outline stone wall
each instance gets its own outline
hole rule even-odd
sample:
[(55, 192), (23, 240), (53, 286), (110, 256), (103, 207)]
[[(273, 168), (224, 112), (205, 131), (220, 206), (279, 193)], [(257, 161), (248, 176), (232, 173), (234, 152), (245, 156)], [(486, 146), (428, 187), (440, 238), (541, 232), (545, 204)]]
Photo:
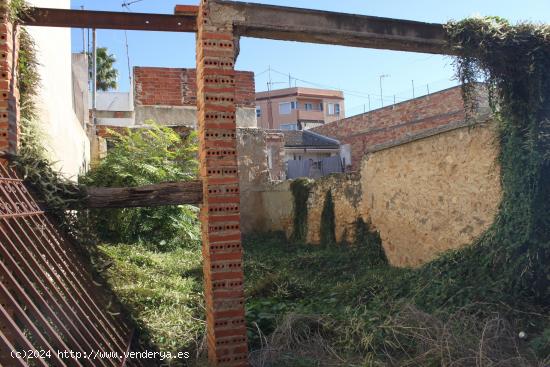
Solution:
[(350, 173), (348, 174), (333, 174), (316, 180), (312, 188), (308, 201), (308, 218), (307, 222), (308, 228), (306, 242), (314, 244), (318, 244), (320, 240), (321, 216), (324, 206), (327, 192), (331, 191), (334, 204), (335, 226), (335, 233), (337, 242), (350, 242), (354, 240), (355, 223), (357, 218), (361, 216), (360, 207), (362, 197), (361, 184), (358, 173)]
[(456, 249), (471, 242), (492, 224), (501, 199), (500, 174), (496, 159), (498, 151), (495, 139), (494, 125), (464, 127), (379, 151), (370, 153), (363, 162), (361, 170), (361, 182), (363, 190), (363, 198), (360, 210), (363, 216), (369, 217), (381, 236), (386, 253), (391, 263), (397, 265), (416, 266), (432, 259), (439, 253), (451, 249)]
[[(425, 131), (407, 140), (400, 139), (391, 144), (382, 144), (367, 154), (358, 173), (333, 175), (314, 181), (308, 201), (308, 222), (307, 242), (314, 244), (319, 243), (321, 216), (327, 191), (331, 190), (335, 207), (336, 237), (338, 242), (354, 240), (355, 221), (359, 218), (371, 222), (373, 227), (380, 233), (387, 256), (392, 264), (398, 266), (417, 266), (437, 257), (442, 252), (469, 244), (492, 224), (501, 199), (500, 172), (496, 159), (498, 152), (495, 125), (490, 122), (469, 127), (464, 123)], [(289, 180), (274, 184), (265, 184), (254, 189), (260, 191), (260, 196), (253, 211), (255, 215), (253, 230), (264, 231), (284, 231), (288, 235), (292, 234), (293, 212), (293, 201)], [(246, 213), (249, 209), (242, 206), (243, 217)]]

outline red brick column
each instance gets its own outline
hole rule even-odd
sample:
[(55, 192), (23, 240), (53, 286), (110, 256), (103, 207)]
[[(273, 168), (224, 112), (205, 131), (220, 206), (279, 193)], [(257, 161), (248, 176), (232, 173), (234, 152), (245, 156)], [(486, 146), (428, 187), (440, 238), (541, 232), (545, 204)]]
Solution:
[(10, 20), (9, 13), (9, 0), (0, 0), (0, 150), (16, 153), (19, 145), (19, 93), (16, 80), (18, 46), (18, 42), (16, 34), (17, 29)]
[(198, 18), (197, 47), (197, 86), (198, 127), (200, 143), (200, 173), (203, 181), (204, 201), (201, 212), (206, 305), (207, 309), (207, 328), (209, 361), (212, 366), (247, 366), (247, 343), (244, 311), (243, 273), (239, 202), (239, 184), (236, 147), (236, 110), (235, 101), (236, 91), (234, 66), (235, 50), (231, 19), (226, 19), (222, 22), (214, 20), (210, 13), (210, 6), (207, 0), (202, 0)]

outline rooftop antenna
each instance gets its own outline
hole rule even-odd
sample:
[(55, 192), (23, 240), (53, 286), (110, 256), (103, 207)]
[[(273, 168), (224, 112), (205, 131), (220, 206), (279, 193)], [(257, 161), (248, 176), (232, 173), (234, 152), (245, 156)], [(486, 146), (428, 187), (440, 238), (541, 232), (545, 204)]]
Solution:
[(383, 96), (382, 83), (382, 79), (385, 78), (390, 77), (390, 75), (388, 74), (384, 74), (379, 76), (380, 92), (380, 96), (381, 104), (382, 108), (384, 106), (383, 101)]

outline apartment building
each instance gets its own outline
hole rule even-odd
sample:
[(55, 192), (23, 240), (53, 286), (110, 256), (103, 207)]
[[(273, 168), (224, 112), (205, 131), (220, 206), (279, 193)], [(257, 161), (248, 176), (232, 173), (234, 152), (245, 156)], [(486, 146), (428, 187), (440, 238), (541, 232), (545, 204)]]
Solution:
[(339, 120), (345, 116), (343, 91), (329, 90), (296, 87), (264, 92), (260, 92), (256, 93), (256, 114), (259, 128), (282, 130), (305, 130)]

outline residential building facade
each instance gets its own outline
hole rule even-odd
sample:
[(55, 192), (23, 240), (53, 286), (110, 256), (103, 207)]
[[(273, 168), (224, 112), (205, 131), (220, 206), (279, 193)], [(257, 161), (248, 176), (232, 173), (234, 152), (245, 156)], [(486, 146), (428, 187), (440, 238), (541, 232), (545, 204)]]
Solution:
[(334, 90), (328, 90), (297, 87), (256, 93), (256, 115), (259, 128), (282, 130), (305, 130), (323, 125), (344, 118), (345, 114), (344, 97), (343, 92)]

